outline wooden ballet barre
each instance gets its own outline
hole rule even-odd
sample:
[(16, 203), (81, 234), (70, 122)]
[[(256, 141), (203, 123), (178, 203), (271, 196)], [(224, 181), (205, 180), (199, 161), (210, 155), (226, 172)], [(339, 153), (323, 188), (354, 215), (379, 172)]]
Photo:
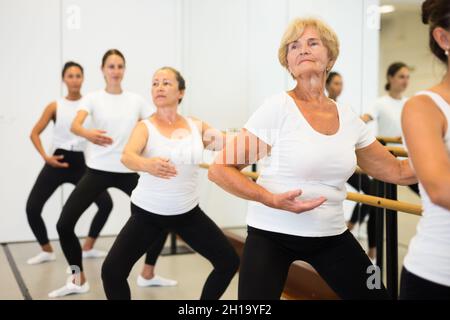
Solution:
[[(422, 211), (422, 207), (419, 205), (412, 204), (405, 202), (388, 199), (374, 196), (366, 195), (358, 193), (348, 192), (346, 199), (350, 201), (358, 202), (364, 204), (396, 211), (398, 211), (421, 216)], [(241, 171), (244, 175), (254, 180), (258, 178), (259, 174), (255, 172), (251, 172)], [(208, 169), (210, 165), (205, 163), (203, 163), (199, 166), (204, 169)], [(358, 167), (356, 172), (358, 171)]]
[(347, 200), (369, 205), (381, 208), (397, 211), (403, 212), (420, 216), (422, 212), (422, 207), (419, 205), (412, 204), (405, 202), (388, 199), (374, 196), (366, 195), (358, 193), (348, 192), (347, 195)]
[(376, 137), (378, 141), (386, 143), (391, 143), (402, 144), (402, 137), (392, 137), (382, 136), (378, 136)]
[(404, 148), (395, 146), (386, 146), (385, 148), (393, 154), (393, 155), (401, 157), (408, 157), (408, 153), (407, 152)]

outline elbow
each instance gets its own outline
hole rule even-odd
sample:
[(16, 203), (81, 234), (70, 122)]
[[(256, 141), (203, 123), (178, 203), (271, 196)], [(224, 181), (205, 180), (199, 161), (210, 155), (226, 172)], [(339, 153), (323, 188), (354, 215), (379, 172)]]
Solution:
[(450, 179), (445, 178), (441, 177), (436, 177), (427, 181), (421, 181), (424, 188), (431, 202), (436, 205), (447, 208), (449, 208), (449, 203), (448, 191), (450, 188)]
[(399, 185), (404, 186), (408, 186), (412, 184), (417, 183), (417, 177), (408, 160), (397, 160), (399, 165), (399, 176), (396, 183)]
[(39, 130), (35, 128), (33, 128), (29, 135), (29, 139), (33, 142), (37, 139), (39, 138), (40, 134)]
[(75, 119), (72, 123), (70, 127), (70, 131), (74, 134), (78, 136), (83, 136), (82, 134), (82, 130), (83, 128), (81, 123), (80, 123)]
[(72, 133), (77, 135), (77, 133), (76, 126), (73, 122), (70, 128), (70, 130)]
[(220, 170), (219, 168), (220, 166), (214, 163), (212, 164), (211, 164), (208, 170), (208, 179), (213, 182), (216, 183), (218, 179), (219, 171)]
[(128, 158), (126, 153), (122, 153), (121, 158), (120, 160), (122, 164), (128, 168), (127, 163), (128, 165)]
[(406, 179), (400, 179), (396, 182), (394, 183), (401, 186), (409, 186), (413, 184), (417, 183), (417, 179), (414, 177)]
[(127, 168), (133, 171), (143, 171), (143, 169), (141, 166), (137, 166), (135, 162), (133, 162), (131, 156), (127, 152), (123, 152), (120, 159), (121, 163)]
[(439, 188), (435, 187), (437, 188), (432, 188), (429, 190), (427, 190), (427, 193), (432, 203), (436, 205), (444, 207), (448, 206), (448, 189), (444, 188)]

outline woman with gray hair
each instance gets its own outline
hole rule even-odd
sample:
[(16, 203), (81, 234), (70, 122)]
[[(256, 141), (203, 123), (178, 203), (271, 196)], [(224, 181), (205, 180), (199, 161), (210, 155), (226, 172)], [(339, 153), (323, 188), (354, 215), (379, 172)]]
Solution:
[[(359, 117), (348, 107), (338, 104), (325, 96), (326, 78), (339, 54), (339, 41), (334, 31), (322, 21), (314, 19), (295, 19), (288, 27), (282, 39), (279, 51), (279, 60), (297, 82), (296, 87), (287, 92), (282, 92), (271, 97), (251, 116), (241, 133), (222, 150), (209, 170), (209, 178), (230, 193), (250, 201), (247, 218), (248, 234), (242, 258), (239, 285), (239, 299), (280, 299), (291, 262), (302, 260), (311, 264), (334, 291), (343, 299), (387, 299), (387, 293), (383, 285), (370, 288), (371, 262), (358, 242), (347, 229), (344, 218), (343, 202), (346, 197), (345, 183), (355, 170), (357, 164), (368, 174), (382, 181), (404, 185), (415, 183), (416, 179), (407, 161), (396, 160), (373, 136)], [(239, 171), (262, 158), (267, 160), (256, 182), (251, 181)]]

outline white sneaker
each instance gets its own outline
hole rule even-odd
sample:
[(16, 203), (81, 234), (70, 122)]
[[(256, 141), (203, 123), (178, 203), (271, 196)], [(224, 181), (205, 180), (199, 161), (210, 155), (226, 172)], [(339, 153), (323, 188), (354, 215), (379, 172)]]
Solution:
[(27, 264), (34, 265), (43, 263), (49, 261), (53, 261), (57, 258), (56, 257), (54, 252), (49, 252), (41, 251), (40, 253), (33, 257), (27, 260)]
[(95, 249), (91, 249), (91, 250), (84, 251), (83, 249), (82, 254), (83, 259), (96, 258), (102, 258), (106, 256), (107, 254), (107, 252)]
[(137, 285), (140, 287), (159, 286), (175, 286), (177, 285), (177, 281), (169, 279), (166, 279), (157, 275), (150, 279), (146, 279), (139, 275), (137, 279)]
[(86, 281), (83, 285), (79, 286), (75, 284), (72, 281), (74, 276), (70, 276), (67, 280), (66, 284), (62, 287), (51, 292), (48, 295), (49, 298), (54, 298), (61, 297), (72, 294), (78, 294), (87, 293), (90, 289), (89, 283)]

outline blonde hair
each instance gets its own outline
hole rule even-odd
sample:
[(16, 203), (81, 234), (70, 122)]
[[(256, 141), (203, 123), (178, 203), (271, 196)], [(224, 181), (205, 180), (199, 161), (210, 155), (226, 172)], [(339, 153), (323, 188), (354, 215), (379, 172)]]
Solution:
[(329, 72), (337, 59), (339, 54), (339, 40), (333, 29), (324, 22), (318, 19), (312, 18), (296, 18), (290, 22), (282, 38), (278, 52), (279, 61), (283, 67), (285, 67), (289, 72), (287, 59), (288, 45), (299, 38), (303, 33), (307, 27), (312, 27), (318, 31), (321, 40), (328, 51), (328, 55), (333, 64), (326, 71)]

